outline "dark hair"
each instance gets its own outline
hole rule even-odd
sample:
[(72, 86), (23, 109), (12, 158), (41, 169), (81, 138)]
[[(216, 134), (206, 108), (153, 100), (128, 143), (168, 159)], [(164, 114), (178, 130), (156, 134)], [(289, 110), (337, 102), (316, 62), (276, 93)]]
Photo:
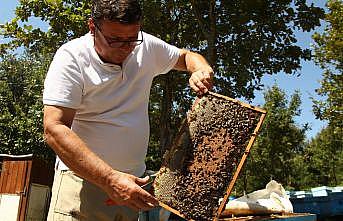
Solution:
[(113, 21), (130, 24), (136, 23), (140, 21), (142, 16), (142, 13), (139, 2), (138, 0), (92, 0), (92, 12), (91, 16), (98, 25), (101, 19), (106, 20)]

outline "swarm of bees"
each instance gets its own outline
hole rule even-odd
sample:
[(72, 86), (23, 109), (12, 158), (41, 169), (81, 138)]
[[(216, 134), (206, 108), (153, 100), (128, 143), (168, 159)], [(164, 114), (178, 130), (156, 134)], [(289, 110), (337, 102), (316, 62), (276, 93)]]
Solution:
[(218, 215), (219, 201), (227, 191), (228, 186), (243, 155), (251, 138), (256, 134), (256, 129), (264, 112), (259, 109), (245, 105), (233, 99), (229, 98), (213, 93), (210, 93), (197, 100), (180, 130), (172, 146), (165, 154), (163, 164), (154, 182), (154, 193), (158, 200), (164, 205), (188, 220), (212, 220)]

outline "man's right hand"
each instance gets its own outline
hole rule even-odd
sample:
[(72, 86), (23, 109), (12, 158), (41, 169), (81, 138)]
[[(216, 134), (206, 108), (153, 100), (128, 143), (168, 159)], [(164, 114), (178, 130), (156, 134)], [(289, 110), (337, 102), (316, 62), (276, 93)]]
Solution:
[(132, 175), (116, 171), (113, 171), (111, 175), (108, 176), (108, 184), (106, 189), (107, 195), (108, 193), (110, 199), (106, 201), (106, 205), (121, 205), (129, 207), (137, 211), (140, 210), (148, 210), (154, 207), (158, 206), (158, 202), (156, 198), (142, 188), (139, 187), (149, 182), (149, 177), (141, 178), (136, 177)]
[(103, 189), (109, 196), (112, 201), (117, 205), (124, 205), (136, 210), (146, 210), (158, 205), (157, 200), (150, 194), (139, 186), (148, 183), (148, 177), (142, 179), (128, 174), (113, 170), (111, 166), (98, 157), (95, 153), (91, 151), (79, 136), (75, 132), (70, 129), (76, 112), (74, 109), (64, 107), (45, 105), (44, 108), (44, 130), (46, 142), (50, 145), (60, 158), (69, 168), (80, 176)]

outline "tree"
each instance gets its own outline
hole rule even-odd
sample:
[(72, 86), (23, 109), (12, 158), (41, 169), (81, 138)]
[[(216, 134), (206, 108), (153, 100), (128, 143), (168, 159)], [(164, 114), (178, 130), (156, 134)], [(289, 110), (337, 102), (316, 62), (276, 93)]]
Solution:
[(316, 33), (313, 37), (316, 43), (315, 48), (315, 62), (324, 70), (323, 77), (321, 81), (321, 87), (317, 91), (318, 94), (324, 97), (324, 100), (314, 100), (314, 112), (317, 117), (322, 120), (327, 120), (330, 126), (335, 128), (335, 133), (342, 133), (343, 123), (343, 74), (342, 76), (343, 68), (343, 20), (342, 16), (343, 12), (343, 5), (342, 1), (336, 0), (332, 0), (327, 2), (327, 6), (330, 12), (326, 16), (326, 20), (328, 25), (323, 34)]
[(311, 187), (324, 185), (327, 186), (332, 186), (343, 185), (343, 144), (342, 135), (334, 132), (335, 128), (334, 128), (329, 125), (320, 132), (316, 137), (311, 140), (305, 149), (304, 154), (304, 166), (303, 168), (305, 172), (304, 177), (304, 183), (303, 183), (305, 187)]
[[(1, 34), (5, 38), (9, 38), (9, 42), (0, 45), (0, 54), (5, 54), (5, 52), (23, 46), (31, 51), (42, 53), (55, 52), (59, 46), (72, 38), (83, 35), (88, 32), (87, 21), (90, 14), (90, 1), (60, 0), (19, 0), (19, 4), (16, 8), (15, 12), (15, 16), (12, 20), (1, 27), (2, 31)], [(49, 25), (49, 29), (45, 31), (31, 25), (29, 21), (32, 17), (39, 18)]]
[(300, 184), (301, 180), (297, 180), (297, 164), (296, 157), (303, 152), (305, 140), (305, 133), (307, 129), (307, 124), (300, 127), (296, 125), (294, 118), (300, 115), (299, 105), (301, 104), (299, 92), (295, 92), (288, 101), (285, 93), (275, 85), (264, 93), (265, 105), (262, 107), (267, 110), (267, 114), (259, 135), (253, 147), (245, 168), (238, 185), (238, 189), (248, 191), (248, 192), (259, 189), (264, 188), (267, 183), (272, 179), (276, 180), (286, 187), (291, 188), (297, 188)]
[(322, 9), (312, 6), (308, 6), (304, 0), (288, 1), (216, 1), (213, 0), (209, 1), (192, 1), (192, 9), (197, 20), (196, 29), (201, 31), (198, 37), (203, 47), (207, 50), (208, 58), (215, 68), (218, 80), (216, 83), (219, 92), (230, 95), (232, 97), (241, 97), (252, 98), (254, 90), (261, 88), (260, 80), (263, 75), (270, 74), (275, 74), (282, 71), (288, 74), (294, 73), (300, 66), (300, 59), (310, 59), (310, 51), (307, 49), (303, 50), (299, 47), (295, 45), (296, 40), (293, 33), (295, 29), (300, 29), (304, 31), (309, 31), (319, 24), (319, 20), (322, 16)]
[(53, 154), (46, 145), (43, 138), (42, 96), (43, 82), (45, 72), (50, 60), (43, 56), (39, 56), (32, 54), (24, 54), (21, 58), (7, 54), (0, 63), (0, 108), (1, 112), (0, 119), (0, 153), (13, 154), (28, 154), (32, 153), (42, 158), (49, 159), (53, 158)]
[(342, 73), (343, 69), (343, 2), (338, 0), (331, 0), (326, 3), (329, 10), (326, 16), (327, 27), (322, 35), (317, 33), (312, 37), (316, 41), (314, 58), (316, 63), (324, 70), (321, 82), (321, 87), (316, 90), (319, 95), (323, 97), (323, 99), (314, 100), (313, 110), (317, 118), (328, 121), (328, 126), (325, 128), (311, 141), (306, 149), (305, 160), (307, 167), (308, 176), (313, 178), (308, 180), (309, 185), (342, 185), (343, 169), (343, 162), (342, 158), (343, 154), (343, 93), (343, 77)]
[[(267, 1), (263, 0), (253, 1), (248, 0), (220, 1), (185, 1), (181, 0), (151, 1), (141, 0), (143, 6), (144, 16), (143, 29), (158, 36), (174, 45), (198, 51), (204, 54), (213, 66), (216, 73), (215, 86), (216, 91), (232, 97), (244, 97), (249, 99), (254, 97), (254, 90), (261, 88), (260, 80), (264, 74), (275, 74), (282, 71), (288, 74), (294, 74), (300, 67), (300, 59), (310, 59), (310, 50), (301, 48), (295, 44), (294, 30), (299, 29), (309, 31), (320, 25), (320, 20), (324, 14), (323, 9), (311, 5), (307, 5), (305, 0)], [(60, 0), (21, 0), (16, 10), (16, 18), (2, 26), (2, 35), (10, 39), (9, 43), (0, 45), (0, 53), (23, 45), (33, 51), (43, 52), (54, 52), (58, 46), (72, 38), (77, 37), (87, 32), (87, 20), (90, 14), (90, 1)], [(170, 74), (157, 78), (152, 88), (150, 110), (152, 122), (159, 122), (151, 126), (151, 146), (157, 147), (156, 142), (160, 141), (160, 146), (162, 150), (169, 145), (174, 134), (189, 107), (194, 95), (189, 91), (187, 75), (181, 75)], [(38, 17), (49, 24), (49, 28), (46, 32), (28, 25), (27, 20), (32, 17)], [(20, 22), (25, 23), (21, 27)]]
[[(310, 51), (299, 47), (295, 45), (296, 40), (293, 31), (298, 28), (308, 32), (319, 24), (319, 20), (323, 15), (323, 10), (312, 5), (307, 6), (305, 1), (294, 1), (295, 7), (291, 7), (293, 1), (216, 1), (144, 1), (144, 11), (150, 15), (144, 18), (144, 29), (180, 47), (184, 47), (198, 51), (205, 55), (216, 71), (216, 91), (232, 97), (240, 97), (253, 98), (255, 89), (260, 89), (260, 78), (266, 74), (274, 74), (280, 71), (290, 74), (294, 73), (300, 66), (300, 59), (310, 59)], [(175, 131), (171, 128), (179, 128), (180, 116), (184, 116), (190, 105), (191, 92), (182, 88), (187, 87), (187, 79), (174, 75), (161, 76), (155, 83), (153, 92), (162, 97), (160, 105), (156, 105), (159, 109), (156, 113), (161, 115), (158, 128), (152, 128), (152, 132), (156, 130), (161, 134), (160, 138), (162, 151), (169, 145)]]
[[(217, 90), (233, 97), (241, 97), (252, 98), (254, 90), (260, 88), (260, 79), (265, 74), (275, 74), (281, 71), (290, 74), (295, 73), (300, 67), (300, 59), (310, 59), (310, 49), (303, 49), (295, 45), (294, 29), (309, 31), (320, 25), (320, 20), (324, 14), (323, 9), (311, 5), (307, 5), (305, 0), (267, 1), (263, 0), (253, 1), (247, 0), (241, 1), (183, 1), (179, 0), (155, 1), (145, 1), (141, 0), (145, 14), (144, 21), (144, 29), (163, 38), (167, 41), (178, 46), (204, 52), (206, 56), (217, 72)], [(12, 38), (8, 44), (3, 44), (1, 49), (15, 48), (23, 45), (35, 50), (55, 51), (58, 46), (70, 39), (87, 32), (87, 20), (90, 14), (90, 1), (60, 0), (20, 0), (20, 4), (16, 10), (16, 17), (10, 22), (3, 26), (3, 35), (7, 38)], [(40, 18), (49, 24), (49, 30), (45, 32), (24, 23), (32, 16)], [(24, 22), (23, 27), (18, 24)]]

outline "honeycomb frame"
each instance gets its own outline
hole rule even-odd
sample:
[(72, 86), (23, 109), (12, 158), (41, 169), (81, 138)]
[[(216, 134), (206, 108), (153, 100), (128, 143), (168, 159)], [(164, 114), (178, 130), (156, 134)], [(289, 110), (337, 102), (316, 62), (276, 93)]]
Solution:
[[(258, 133), (266, 115), (266, 111), (235, 99), (211, 92), (209, 92), (201, 98), (196, 99), (173, 142), (164, 156), (162, 166), (157, 175), (153, 184), (154, 188), (154, 194), (159, 201), (160, 206), (187, 220), (218, 220), (225, 207), (226, 203)], [(221, 203), (218, 202), (221, 197)]]

